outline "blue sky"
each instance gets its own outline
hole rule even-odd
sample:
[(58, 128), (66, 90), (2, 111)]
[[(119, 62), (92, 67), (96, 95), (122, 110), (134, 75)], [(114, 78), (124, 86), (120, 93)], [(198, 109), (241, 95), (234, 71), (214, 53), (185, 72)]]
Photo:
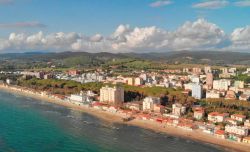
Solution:
[(197, 9), (192, 7), (193, 4), (201, 2), (200, 0), (172, 0), (172, 4), (160, 7), (150, 7), (151, 3), (156, 2), (153, 0), (13, 0), (12, 4), (0, 5), (0, 23), (31, 22), (35, 21), (40, 23), (46, 25), (46, 28), (28, 29), (1, 29), (0, 34), (5, 35), (12, 31), (29, 30), (36, 31), (59, 32), (57, 31), (70, 32), (72, 31), (85, 33), (91, 35), (91, 34), (100, 33), (106, 35), (111, 33), (119, 24), (129, 24), (132, 26), (137, 26), (141, 27), (146, 26), (155, 26), (169, 30), (173, 30), (188, 20), (193, 21), (200, 17), (207, 19), (207, 20), (216, 24), (227, 32), (232, 32), (234, 28), (250, 25), (250, 7), (237, 7), (232, 4), (220, 9)]
[(174, 31), (188, 21), (194, 22), (201, 18), (212, 24), (215, 24), (227, 34), (229, 35), (237, 28), (250, 26), (250, 0), (0, 0), (0, 38), (4, 39), (9, 37), (10, 33), (24, 33), (33, 34), (41, 31), (45, 34), (60, 32), (68, 33), (73, 32), (79, 33), (90, 36), (98, 33), (106, 37), (113, 33), (119, 25), (130, 25), (130, 27), (148, 27), (155, 26), (160, 29), (168, 31)]

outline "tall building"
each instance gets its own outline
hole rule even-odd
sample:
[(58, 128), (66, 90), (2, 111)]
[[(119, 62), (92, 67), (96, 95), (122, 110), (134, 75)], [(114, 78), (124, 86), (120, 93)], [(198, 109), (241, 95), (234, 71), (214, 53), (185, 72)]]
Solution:
[(144, 97), (143, 104), (143, 111), (154, 111), (154, 108), (156, 104), (160, 104), (160, 98), (156, 97), (146, 97), (145, 99)]
[(192, 87), (192, 97), (196, 98), (197, 99), (201, 99), (202, 97), (202, 86), (199, 84), (193, 84)]
[(173, 115), (180, 116), (186, 113), (186, 107), (181, 104), (177, 103), (175, 104), (173, 104), (172, 107), (172, 113)]
[(206, 76), (206, 84), (208, 88), (208, 89), (212, 89), (213, 85), (213, 74), (211, 73), (207, 73)]
[(121, 87), (116, 87), (118, 86), (112, 87), (105, 86), (100, 89), (100, 102), (118, 106), (122, 105), (124, 101), (124, 89)]

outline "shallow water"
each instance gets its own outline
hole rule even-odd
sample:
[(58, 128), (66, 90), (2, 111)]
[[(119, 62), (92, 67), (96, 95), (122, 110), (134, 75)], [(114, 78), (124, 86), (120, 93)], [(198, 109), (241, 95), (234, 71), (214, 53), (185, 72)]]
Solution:
[(137, 127), (121, 124), (109, 123), (92, 116), (88, 114), (72, 110), (68, 108), (61, 106), (45, 102), (37, 102), (35, 99), (24, 97), (1, 91), (0, 94), (0, 151), (3, 152), (197, 152), (218, 152), (223, 150), (217, 146), (211, 145), (158, 133)]

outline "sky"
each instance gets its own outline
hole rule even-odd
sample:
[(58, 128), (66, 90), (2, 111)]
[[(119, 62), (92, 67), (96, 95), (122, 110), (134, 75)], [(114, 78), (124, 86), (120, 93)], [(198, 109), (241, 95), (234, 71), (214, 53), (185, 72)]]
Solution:
[(161, 52), (187, 50), (204, 50), (233, 51), (250, 52), (250, 0), (0, 0), (0, 53), (13, 52), (44, 51), (54, 51), (58, 52), (63, 51), (111, 52), (115, 53), (124, 52)]

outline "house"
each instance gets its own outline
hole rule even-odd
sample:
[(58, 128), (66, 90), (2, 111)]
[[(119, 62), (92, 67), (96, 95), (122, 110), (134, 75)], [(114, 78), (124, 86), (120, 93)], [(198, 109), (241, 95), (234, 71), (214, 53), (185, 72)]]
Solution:
[(227, 133), (243, 136), (247, 136), (248, 134), (248, 128), (240, 126), (232, 125), (227, 125), (225, 126), (225, 130)]
[(244, 137), (242, 141), (244, 143), (250, 144), (250, 136), (246, 136), (248, 137)]
[(220, 113), (216, 112), (212, 112), (208, 114), (208, 120), (215, 123), (218, 122), (223, 122), (225, 119), (226, 118), (230, 115), (227, 113)]
[(239, 100), (241, 100), (248, 101), (250, 98), (250, 96), (246, 94), (243, 94), (239, 96)]
[(215, 136), (219, 138), (226, 139), (227, 135), (226, 135), (224, 130), (217, 130), (214, 134)]
[(246, 116), (244, 115), (238, 114), (235, 114), (231, 115), (231, 118), (235, 120), (240, 122), (244, 122), (246, 120)]
[(194, 113), (194, 116), (193, 117), (198, 120), (202, 119), (204, 116), (205, 112), (203, 108), (201, 107), (197, 108), (195, 108), (193, 109)]
[(249, 129), (250, 129), (250, 120), (245, 120), (244, 124), (244, 128), (245, 127)]
[(228, 139), (234, 141), (241, 142), (243, 138), (244, 137), (234, 134), (228, 134)]

